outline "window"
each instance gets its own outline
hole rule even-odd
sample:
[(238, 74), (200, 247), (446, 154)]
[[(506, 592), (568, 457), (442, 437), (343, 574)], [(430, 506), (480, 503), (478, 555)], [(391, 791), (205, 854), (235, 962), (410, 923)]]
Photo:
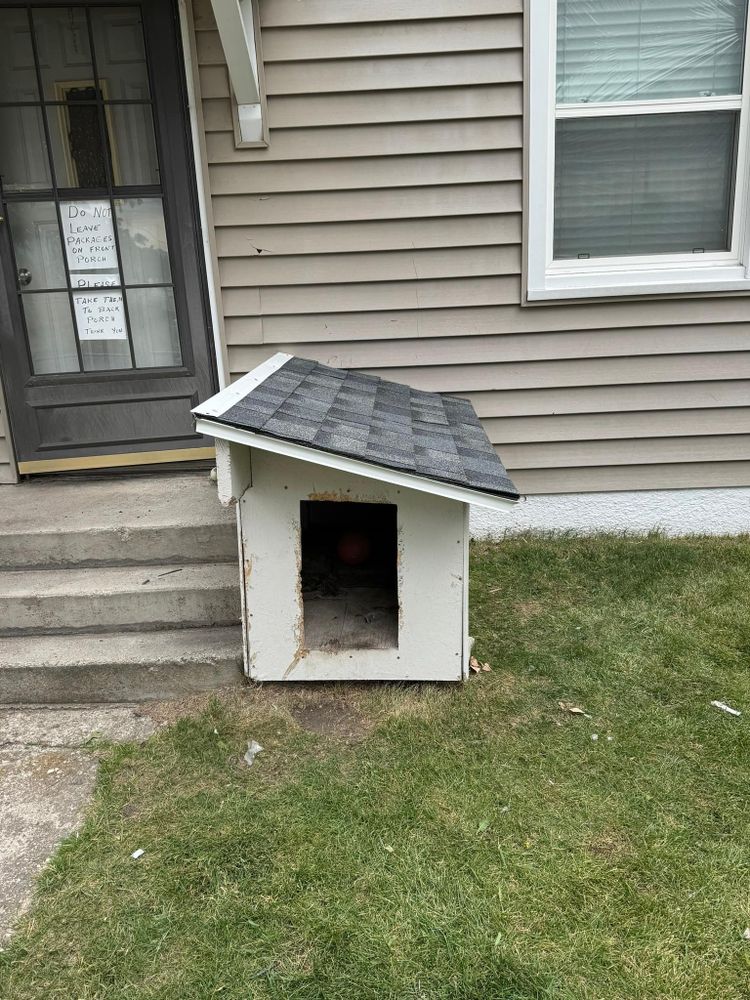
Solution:
[(530, 118), (528, 216), (528, 296), (529, 300), (750, 289), (748, 241), (748, 76), (745, 57), (749, 0), (530, 0)]

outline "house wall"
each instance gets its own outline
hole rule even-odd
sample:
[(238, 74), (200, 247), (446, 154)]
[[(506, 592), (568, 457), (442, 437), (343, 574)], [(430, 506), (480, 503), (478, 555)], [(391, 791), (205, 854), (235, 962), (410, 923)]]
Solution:
[(0, 383), (0, 484), (14, 483), (17, 481), (16, 470), (7, 423), (7, 413), (3, 393), (2, 386)]
[(270, 131), (269, 149), (235, 149), (227, 72), (208, 0), (195, 0), (196, 42), (230, 375), (237, 377), (279, 349), (470, 398), (522, 493), (536, 494), (750, 485), (750, 298), (737, 296), (530, 305), (521, 305), (523, 91), (522, 0), (375, 0), (259, 0)]

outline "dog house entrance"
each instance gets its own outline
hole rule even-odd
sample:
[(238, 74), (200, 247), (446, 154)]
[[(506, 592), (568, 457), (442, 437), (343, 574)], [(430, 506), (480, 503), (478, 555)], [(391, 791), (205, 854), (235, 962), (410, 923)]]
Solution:
[(339, 650), (396, 648), (398, 644), (397, 507), (393, 504), (322, 501), (301, 501), (301, 582), (304, 616), (304, 644), (307, 649), (335, 652)]

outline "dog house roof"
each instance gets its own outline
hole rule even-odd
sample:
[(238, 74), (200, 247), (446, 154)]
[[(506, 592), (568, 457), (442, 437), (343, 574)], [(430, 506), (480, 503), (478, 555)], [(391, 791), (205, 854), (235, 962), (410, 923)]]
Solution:
[[(464, 490), (512, 501), (520, 496), (489, 440), (470, 402), (447, 394), (423, 391), (370, 375), (338, 369), (286, 354), (279, 353), (193, 410), (200, 430), (219, 438), (239, 441), (327, 465), (336, 465), (373, 477), (375, 469), (368, 472), (325, 459), (331, 455), (408, 475), (406, 485), (452, 496), (444, 490), (429, 490), (428, 483), (452, 485), (462, 491), (460, 499), (482, 501), (462, 494)], [(302, 447), (310, 455), (283, 447), (283, 443)]]

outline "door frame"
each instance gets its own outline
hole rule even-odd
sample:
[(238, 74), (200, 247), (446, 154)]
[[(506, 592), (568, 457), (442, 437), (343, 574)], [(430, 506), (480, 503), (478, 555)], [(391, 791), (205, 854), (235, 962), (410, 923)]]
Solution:
[[(165, 0), (170, 14), (178, 68), (177, 86), (181, 96), (182, 114), (169, 120), (166, 114), (158, 115), (155, 126), (161, 137), (162, 146), (166, 146), (177, 130), (188, 151), (185, 167), (195, 244), (200, 296), (204, 320), (209, 376), (213, 389), (224, 388), (228, 381), (218, 262), (214, 244), (210, 188), (207, 182), (208, 170), (197, 64), (195, 30), (190, 0)], [(26, 475), (123, 468), (207, 460), (215, 457), (214, 446), (90, 455), (64, 458), (20, 460), (15, 443), (9, 399), (11, 373), (0, 357), (0, 415), (11, 458), (11, 474)], [(13, 323), (11, 294), (12, 288), (0, 275), (0, 322)], [(115, 382), (123, 373), (102, 371), (96, 374), (103, 382)], [(141, 369), (138, 373), (145, 378), (164, 378), (162, 369)], [(43, 0), (43, 6), (71, 6), (71, 0)], [(5, 223), (0, 228), (0, 239), (9, 239), (9, 227)], [(193, 348), (189, 338), (183, 347), (186, 357)], [(77, 377), (57, 375), (61, 385)], [(174, 369), (175, 376), (184, 370)]]

